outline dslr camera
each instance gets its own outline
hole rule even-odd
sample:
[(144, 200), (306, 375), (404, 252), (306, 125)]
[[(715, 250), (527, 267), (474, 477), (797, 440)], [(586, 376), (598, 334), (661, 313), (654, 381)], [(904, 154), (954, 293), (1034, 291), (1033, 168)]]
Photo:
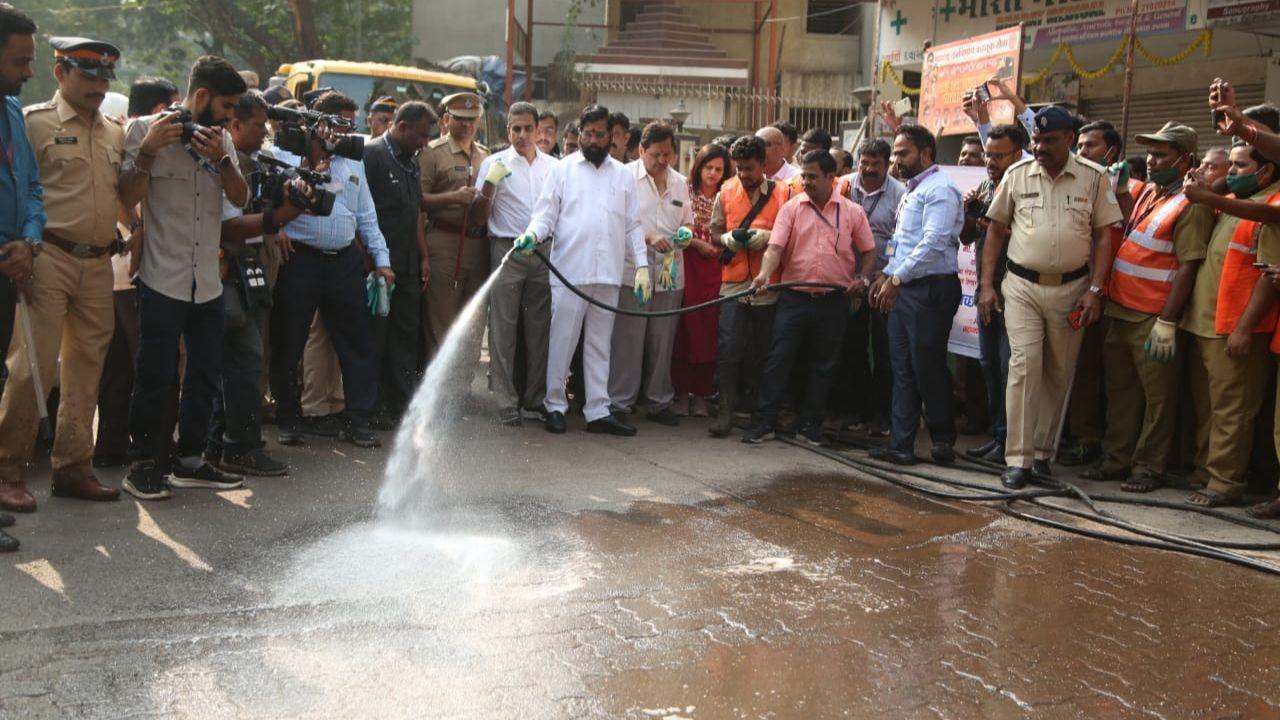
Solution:
[[(260, 212), (268, 207), (277, 208), (284, 204), (286, 196), (291, 204), (315, 216), (327, 216), (331, 214), (336, 198), (335, 194), (322, 187), (330, 182), (330, 175), (294, 166), (263, 154), (257, 158), (262, 170), (253, 174), (250, 181), (251, 197)], [(300, 178), (309, 186), (311, 191), (310, 199), (293, 185), (293, 181)]]
[[(268, 118), (278, 124), (273, 144), (280, 149), (307, 158), (312, 140), (318, 138), (317, 130), (322, 125), (349, 131), (354, 129), (354, 124), (339, 115), (327, 115), (307, 110), (270, 106), (267, 110)], [(354, 160), (363, 160), (364, 140), (362, 136), (350, 134), (340, 134), (335, 139), (325, 142), (326, 148), (330, 154)]]
[(180, 104), (175, 104), (167, 108), (166, 112), (175, 114), (170, 122), (182, 124), (182, 130), (181, 141), (184, 145), (190, 143), (194, 135), (202, 126), (195, 122), (191, 111)]

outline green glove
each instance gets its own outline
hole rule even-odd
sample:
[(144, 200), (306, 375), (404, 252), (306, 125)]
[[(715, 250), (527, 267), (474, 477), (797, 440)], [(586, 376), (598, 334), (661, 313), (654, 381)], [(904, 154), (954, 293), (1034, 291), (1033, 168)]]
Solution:
[(1122, 160), (1113, 164), (1107, 168), (1108, 172), (1115, 176), (1116, 189), (1122, 191), (1127, 188), (1130, 177), (1130, 167), (1127, 161)]
[(768, 230), (758, 229), (750, 229), (750, 239), (747, 244), (747, 248), (754, 251), (759, 250), (766, 246), (772, 233)]
[(1167, 363), (1174, 359), (1176, 348), (1176, 332), (1177, 328), (1174, 323), (1157, 318), (1144, 345), (1145, 352), (1154, 362)]
[(688, 247), (692, 241), (693, 237), (693, 232), (688, 227), (682, 226), (675, 232), (671, 238), (672, 244), (678, 249), (684, 249)]
[(532, 254), (537, 244), (537, 239), (536, 235), (530, 232), (525, 232), (514, 240), (513, 244), (516, 254), (523, 256), (528, 256)]
[(645, 305), (651, 300), (652, 294), (652, 288), (649, 269), (648, 267), (641, 267), (636, 270), (633, 286), (634, 286), (634, 293), (641, 306)]
[(496, 186), (513, 173), (501, 159), (497, 159), (490, 165), (483, 182)]
[(725, 232), (720, 237), (720, 241), (723, 247), (733, 252), (736, 252), (742, 249), (737, 242), (732, 232)]

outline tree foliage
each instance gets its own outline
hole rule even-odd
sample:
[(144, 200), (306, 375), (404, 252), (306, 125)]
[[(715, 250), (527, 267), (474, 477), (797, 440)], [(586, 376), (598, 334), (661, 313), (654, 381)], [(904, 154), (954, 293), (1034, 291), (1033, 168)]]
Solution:
[(411, 0), (138, 0), (41, 0), (39, 5), (22, 7), (38, 24), (42, 68), (22, 95), (25, 103), (51, 96), (55, 86), (50, 68), (47, 38), (56, 35), (84, 36), (111, 41), (120, 47), (124, 57), (119, 70), (123, 82), (112, 88), (123, 92), (127, 82), (143, 74), (159, 74), (182, 86), (193, 58), (208, 53), (223, 55), (239, 67), (256, 71), (264, 83), (285, 62), (321, 58), (412, 64)]

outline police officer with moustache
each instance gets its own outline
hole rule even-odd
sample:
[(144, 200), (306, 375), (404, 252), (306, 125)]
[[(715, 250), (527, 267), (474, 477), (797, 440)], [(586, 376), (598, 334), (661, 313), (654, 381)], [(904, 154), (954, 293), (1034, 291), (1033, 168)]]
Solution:
[(438, 352), (450, 326), (467, 302), (484, 283), (489, 273), (489, 248), (480, 218), (467, 211), (475, 197), (474, 181), (478, 177), (480, 165), (489, 154), (488, 149), (474, 140), (478, 123), (484, 110), (481, 98), (472, 92), (452, 94), (441, 101), (444, 134), (431, 142), (419, 158), (421, 168), (422, 202), (430, 220), (426, 237), (431, 274), (426, 288), (426, 349), (428, 361)]
[[(28, 136), (40, 165), (48, 221), (44, 229), (45, 252), (35, 260), (27, 307), (43, 389), (60, 373), (61, 401), (52, 458), (54, 495), (96, 501), (117, 500), (118, 490), (101, 485), (89, 466), (93, 453), (93, 420), (99, 380), (114, 324), (110, 254), (116, 238), (118, 172), (123, 155), (124, 133), (120, 125), (99, 112), (120, 54), (112, 44), (81, 38), (54, 37), (50, 42), (55, 54), (54, 74), (60, 87), (51, 101), (26, 108)], [(39, 423), (25, 338), (19, 333), (8, 358), (9, 389), (0, 403), (0, 478), (8, 490), (0, 503), (9, 510), (34, 511), (35, 499), (22, 491), (22, 469), (32, 458)]]
[(1124, 219), (1104, 168), (1070, 153), (1074, 133), (1071, 115), (1053, 105), (1036, 113), (1033, 161), (1023, 161), (1008, 168), (986, 215), (990, 221), (984, 247), (978, 305), (983, 322), (989, 323), (1003, 304), (995, 289), (998, 261), (1008, 244), (1007, 274), (1002, 282), (1004, 316), (1011, 352), (1006, 400), (1008, 431), (1003, 485), (1014, 490), (1026, 486), (1033, 472), (1047, 476), (1058, 436), (1061, 415), (1083, 338), (1083, 328), (1100, 320), (1111, 263), (1111, 226)]

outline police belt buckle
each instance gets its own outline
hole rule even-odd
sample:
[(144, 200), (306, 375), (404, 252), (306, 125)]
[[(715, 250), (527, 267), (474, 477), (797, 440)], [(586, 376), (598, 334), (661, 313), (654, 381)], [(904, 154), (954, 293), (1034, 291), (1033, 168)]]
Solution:
[(71, 253), (73, 256), (79, 259), (88, 259), (96, 256), (97, 249), (91, 246), (77, 243)]
[(1063, 274), (1059, 274), (1039, 273), (1037, 282), (1041, 285), (1050, 287), (1061, 286), (1063, 283)]

